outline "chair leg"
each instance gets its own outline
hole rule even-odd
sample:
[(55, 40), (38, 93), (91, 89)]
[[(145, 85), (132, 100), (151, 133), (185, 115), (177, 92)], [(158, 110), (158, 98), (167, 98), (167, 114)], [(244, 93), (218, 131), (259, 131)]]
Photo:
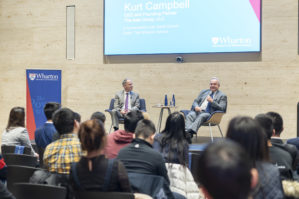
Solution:
[(223, 135), (221, 129), (219, 125), (217, 125), (221, 134), (221, 135), (223, 139)]
[(113, 124), (111, 124), (109, 132), (109, 135), (111, 133), (112, 125)]
[(212, 143), (213, 141), (213, 137), (211, 125), (209, 122), (210, 135)]

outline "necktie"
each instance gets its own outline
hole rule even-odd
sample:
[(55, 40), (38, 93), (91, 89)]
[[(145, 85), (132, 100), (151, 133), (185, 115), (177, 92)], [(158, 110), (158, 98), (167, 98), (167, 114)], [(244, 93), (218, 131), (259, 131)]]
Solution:
[(128, 93), (126, 93), (125, 106), (125, 111), (128, 111)]
[[(211, 104), (209, 101), (206, 109), (206, 112), (210, 113), (208, 112), (210, 112)], [(213, 100), (213, 93), (211, 93), (210, 96)]]

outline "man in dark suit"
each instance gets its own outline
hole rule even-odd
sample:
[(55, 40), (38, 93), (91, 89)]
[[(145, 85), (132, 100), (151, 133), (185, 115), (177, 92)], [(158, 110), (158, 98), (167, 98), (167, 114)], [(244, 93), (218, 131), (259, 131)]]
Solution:
[(139, 110), (140, 107), (139, 96), (138, 94), (132, 91), (133, 87), (133, 82), (129, 79), (125, 78), (122, 83), (124, 90), (121, 91), (115, 94), (114, 108), (112, 111), (112, 125), (115, 131), (119, 129), (119, 117), (122, 117), (132, 110)]
[(194, 101), (193, 103), (191, 112), (186, 116), (186, 132), (190, 133), (191, 135), (196, 134), (201, 125), (205, 122), (214, 111), (221, 111), (225, 112), (226, 111), (227, 103), (227, 96), (219, 90), (220, 84), (218, 78), (214, 77), (210, 79), (210, 89), (202, 90), (199, 95)]

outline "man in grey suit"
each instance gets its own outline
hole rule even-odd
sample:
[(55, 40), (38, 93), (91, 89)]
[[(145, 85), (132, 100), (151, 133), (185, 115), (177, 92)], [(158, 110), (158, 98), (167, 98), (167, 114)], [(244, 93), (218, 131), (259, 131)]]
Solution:
[(115, 131), (119, 129), (119, 117), (124, 117), (124, 115), (133, 110), (139, 110), (140, 107), (139, 96), (138, 94), (132, 91), (133, 87), (133, 84), (131, 80), (127, 78), (123, 80), (122, 84), (124, 88), (125, 89), (121, 91), (115, 94), (114, 108), (112, 111), (112, 124)]
[(227, 102), (227, 96), (219, 90), (220, 84), (218, 78), (214, 77), (210, 79), (210, 89), (202, 90), (199, 95), (194, 101), (193, 103), (191, 112), (186, 116), (186, 132), (190, 133), (191, 137), (195, 134), (196, 134), (201, 125), (205, 122), (214, 111), (222, 111), (226, 112)]

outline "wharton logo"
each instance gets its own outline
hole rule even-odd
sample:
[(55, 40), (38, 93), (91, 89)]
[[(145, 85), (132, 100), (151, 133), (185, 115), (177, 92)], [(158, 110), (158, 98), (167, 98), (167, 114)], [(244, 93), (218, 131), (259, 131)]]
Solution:
[(31, 81), (35, 80), (37, 74), (35, 73), (29, 73), (29, 78)]
[(59, 76), (57, 75), (50, 75), (52, 74), (47, 75), (43, 73), (29, 73), (29, 79), (32, 81), (36, 80), (37, 81), (57, 81), (59, 80)]
[(229, 36), (225, 36), (227, 37), (213, 37), (211, 38), (212, 46), (215, 47), (244, 47), (244, 46), (248, 47), (252, 46), (252, 40), (249, 38), (232, 38)]

